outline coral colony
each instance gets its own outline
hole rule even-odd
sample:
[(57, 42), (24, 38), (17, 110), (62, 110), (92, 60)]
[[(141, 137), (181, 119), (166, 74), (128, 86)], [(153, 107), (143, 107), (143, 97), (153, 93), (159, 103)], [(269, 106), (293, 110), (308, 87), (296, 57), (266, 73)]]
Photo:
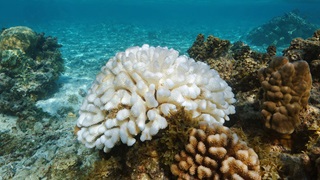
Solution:
[(56, 38), (49, 37), (45, 37), (44, 33), (38, 34), (28, 27), (22, 26), (16, 26), (4, 30), (0, 35), (0, 112), (11, 114), (25, 113), (27, 118), (31, 115), (33, 111), (38, 111), (35, 107), (36, 101), (44, 98), (50, 94), (56, 85), (56, 81), (64, 70), (64, 63), (59, 48), (61, 47)]
[(235, 108), (231, 104), (235, 102), (234, 95), (226, 82), (220, 78), (217, 71), (213, 70), (206, 64), (202, 62), (196, 62), (192, 59), (185, 56), (180, 56), (176, 50), (166, 48), (144, 45), (141, 47), (132, 47), (110, 59), (102, 68), (83, 103), (80, 109), (79, 116), (77, 123), (77, 132), (78, 140), (90, 148), (104, 149), (104, 152), (108, 152), (119, 142), (132, 146), (136, 141), (135, 137), (140, 134), (140, 141), (150, 140), (162, 129), (166, 128), (168, 124), (166, 118), (181, 109), (191, 114), (194, 120), (205, 122), (210, 125), (214, 123), (222, 124), (229, 119), (228, 115), (235, 113)]
[(300, 125), (299, 113), (301, 109), (306, 108), (310, 96), (310, 92), (312, 84), (312, 79), (308, 63), (305, 61), (295, 61), (291, 64), (288, 59), (284, 57), (278, 57), (273, 59), (270, 63), (268, 68), (264, 68), (259, 71), (259, 79), (261, 83), (264, 93), (262, 108), (261, 112), (265, 119), (264, 123), (266, 127), (274, 130), (279, 133), (284, 134), (290, 134), (294, 131), (296, 126)]
[(179, 154), (175, 155), (175, 163), (171, 165), (171, 173), (181, 179), (190, 179), (194, 178), (199, 179), (246, 179), (257, 180), (261, 179), (259, 172), (260, 168), (258, 156), (252, 148), (248, 148), (247, 144), (239, 139), (239, 137), (228, 128), (218, 124), (213, 125), (215, 126), (200, 125), (202, 126), (198, 129), (193, 128), (190, 134), (189, 143), (185, 146), (185, 150), (182, 150)]

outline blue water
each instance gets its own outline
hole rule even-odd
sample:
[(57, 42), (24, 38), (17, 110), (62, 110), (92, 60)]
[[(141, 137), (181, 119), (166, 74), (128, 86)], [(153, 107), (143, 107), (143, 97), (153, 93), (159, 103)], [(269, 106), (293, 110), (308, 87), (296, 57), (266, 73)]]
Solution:
[[(61, 49), (62, 55), (65, 60), (66, 71), (63, 76), (86, 79), (85, 84), (91, 81), (109, 58), (131, 46), (140, 46), (145, 43), (154, 46), (165, 46), (176, 49), (182, 54), (187, 54), (187, 50), (192, 44), (198, 34), (211, 35), (234, 42), (240, 40), (252, 29), (265, 23), (274, 17), (282, 15), (297, 8), (311, 23), (320, 24), (320, 0), (247, 0), (243, 1), (233, 0), (219, 1), (199, 0), (170, 0), (144, 0), (140, 1), (124, 0), (33, 0), (26, 1), (20, 0), (4, 1), (0, 0), (0, 27), (27, 26), (38, 32), (44, 32), (48, 36), (58, 37), (58, 42), (63, 45)], [(250, 46), (255, 49), (264, 52), (266, 47)]]
[[(58, 42), (63, 45), (61, 49), (62, 55), (65, 61), (66, 71), (60, 80), (64, 83), (68, 79), (76, 87), (79, 82), (89, 87), (95, 76), (109, 58), (131, 46), (140, 46), (144, 44), (149, 44), (153, 46), (165, 46), (176, 49), (182, 54), (186, 54), (198, 34), (202, 32), (205, 36), (212, 35), (234, 42), (240, 40), (252, 29), (265, 23), (274, 17), (282, 15), (297, 8), (311, 23), (320, 24), (320, 0), (250, 0), (240, 1), (236, 0), (216, 1), (202, 0), (198, 1), (194, 0), (144, 0), (140, 1), (124, 0), (33, 0), (26, 1), (20, 0), (4, 1), (0, 0), (0, 27), (8, 27), (21, 25), (30, 27), (37, 32), (44, 32), (48, 36), (58, 37)], [(250, 46), (255, 49), (264, 52), (266, 47)]]
[(188, 1), (170, 0), (162, 0), (164, 1), (150, 0), (137, 1), (129, 0), (122, 0), (118, 1), (114, 0), (79, 0), (46, 0), (29, 0), (31, 1), (18, 0), (6, 1), (2, 0), (0, 9), (1, 17), (0, 21), (1, 25), (13, 25), (19, 23), (45, 23), (54, 20), (76, 21), (86, 19), (92, 21), (96, 21), (108, 19), (113, 19), (122, 22), (131, 22), (140, 23), (144, 21), (151, 23), (156, 21), (161, 24), (167, 24), (166, 22), (174, 20), (182, 21), (188, 23), (213, 25), (217, 23), (226, 23), (231, 21), (236, 26), (242, 26), (242, 24), (247, 22), (262, 23), (274, 16), (280, 15), (284, 12), (294, 9), (298, 9), (302, 12), (307, 14), (311, 19), (320, 21), (317, 15), (319, 8), (319, 0), (252, 0), (237, 1), (237, 0), (206, 1), (186, 0)]
[[(126, 0), (33, 0), (26, 1), (22, 0), (17, 0), (7, 1), (1, 0), (0, 13), (0, 27), (8, 27), (18, 25), (26, 25), (39, 31), (47, 30), (47, 27), (57, 31), (57, 28), (64, 28), (73, 26), (77, 23), (90, 26), (97, 23), (112, 23), (107, 25), (111, 27), (118, 24), (133, 25), (143, 28), (152, 28), (156, 31), (176, 29), (176, 31), (183, 32), (188, 31), (194, 34), (201, 33), (215, 33), (220, 30), (222, 38), (232, 36), (232, 30), (237, 31), (240, 29), (245, 32), (268, 21), (273, 17), (281, 15), (294, 9), (299, 9), (311, 22), (320, 24), (319, 12), (320, 8), (320, 0), (246, 0), (242, 1), (234, 0), (225, 0), (220, 2), (215, 0), (211, 1), (207, 0), (198, 1), (194, 0), (164, 0), (160, 1), (156, 0), (144, 0), (140, 1)], [(49, 26), (58, 21), (65, 24), (54, 24), (58, 27)], [(58, 32), (52, 35), (60, 35)], [(99, 32), (99, 29), (94, 30)]]
[[(311, 0), (307, 1), (291, 0), (276, 1), (258, 0), (253, 1), (249, 0), (243, 1), (232, 0), (220, 1), (172, 0), (174, 1), (165, 0), (161, 1), (153, 0), (134, 1), (128, 0), (96, 0), (92, 1), (88, 0), (28, 0), (30, 1), (19, 0), (7, 1), (1, 0), (0, 13), (0, 27), (8, 27), (20, 25), (28, 26), (38, 32), (44, 32), (48, 35), (55, 36), (63, 46), (61, 50), (66, 61), (66, 66), (71, 68), (85, 65), (93, 68), (93, 75), (105, 61), (116, 53), (134, 45), (150, 44), (154, 46), (166, 46), (179, 50), (181, 54), (186, 54), (187, 49), (191, 46), (197, 34), (202, 33), (206, 35), (213, 35), (223, 39), (227, 39), (232, 42), (242, 40), (241, 38), (253, 28), (267, 22), (273, 17), (282, 15), (294, 9), (299, 9), (299, 11), (307, 17), (310, 22), (320, 24), (320, 20), (318, 12), (320, 11), (320, 4), (319, 0)], [(265, 49), (260, 47), (261, 51)]]
[(2, 0), (0, 11), (0, 26), (8, 26), (26, 24), (30, 24), (49, 23), (55, 20), (61, 20), (70, 22), (86, 20), (93, 22), (103, 21), (109, 18), (118, 22), (131, 23), (137, 23), (145, 25), (151, 23), (151, 25), (171, 25), (177, 22), (177, 21), (189, 25), (203, 25), (210, 26), (218, 24), (224, 24), (233, 23), (235, 27), (248, 25), (246, 23), (260, 24), (275, 16), (281, 15), (285, 12), (290, 11), (294, 9), (298, 9), (309, 17), (313, 21), (320, 21), (317, 14), (319, 10), (319, 0), (288, 0), (276, 0), (272, 1), (260, 0), (255, 1), (251, 0), (240, 1), (234, 0), (220, 1), (199, 1), (193, 0), (181, 1), (175, 0), (171, 1), (167, 0), (160, 1), (154, 0), (133, 1), (129, 0), (122, 0), (118, 1), (114, 0), (92, 0), (94, 1), (86, 0), (50, 0), (29, 0), (31, 1), (18, 0), (6, 1)]

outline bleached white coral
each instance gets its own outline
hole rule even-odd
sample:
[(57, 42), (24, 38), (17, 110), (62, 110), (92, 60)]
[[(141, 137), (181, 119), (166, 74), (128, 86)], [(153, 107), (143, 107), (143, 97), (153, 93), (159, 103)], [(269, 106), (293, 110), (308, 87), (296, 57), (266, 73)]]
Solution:
[(121, 141), (129, 146), (133, 145), (136, 141), (135, 137), (140, 134), (140, 141), (150, 140), (159, 130), (167, 127), (166, 117), (180, 109), (190, 112), (195, 119), (200, 119), (206, 121), (210, 124), (217, 122), (223, 124), (225, 120), (229, 120), (228, 115), (235, 113), (235, 108), (231, 104), (235, 102), (234, 95), (225, 81), (220, 78), (217, 72), (204, 63), (195, 61), (187, 56), (179, 56), (177, 50), (159, 47), (150, 47), (148, 44), (141, 47), (132, 47), (123, 52), (118, 53), (103, 66), (94, 83), (88, 93), (79, 112), (80, 116), (77, 122), (77, 127), (81, 129), (77, 133), (78, 139), (88, 147), (102, 149), (106, 152), (110, 151), (117, 143)]

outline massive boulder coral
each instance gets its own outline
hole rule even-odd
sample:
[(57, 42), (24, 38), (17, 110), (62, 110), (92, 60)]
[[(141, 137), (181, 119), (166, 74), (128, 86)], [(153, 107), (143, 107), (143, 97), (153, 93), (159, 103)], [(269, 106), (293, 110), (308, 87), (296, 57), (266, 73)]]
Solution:
[(204, 124), (200, 126), (200, 129), (193, 128), (189, 137), (189, 144), (186, 145), (184, 150), (175, 156), (176, 163), (172, 164), (170, 169), (173, 175), (177, 176), (180, 179), (240, 179), (257, 180), (262, 178), (259, 173), (260, 169), (258, 156), (253, 149), (249, 148), (246, 143), (240, 140), (239, 137), (228, 128), (217, 124), (210, 126)]
[(35, 104), (36, 101), (44, 97), (56, 87), (56, 83), (55, 82), (64, 70), (63, 60), (59, 49), (61, 45), (57, 43), (57, 39), (52, 37), (45, 37), (43, 33), (39, 34), (27, 27), (22, 26), (18, 26), (4, 29), (0, 35), (0, 104), (0, 112), (17, 115), (25, 113), (24, 117), (30, 116), (29, 112), (37, 111)]
[(132, 47), (123, 52), (118, 53), (107, 62), (102, 68), (83, 103), (80, 110), (76, 128), (77, 132), (78, 140), (90, 148), (96, 147), (108, 153), (119, 141), (130, 146), (136, 142), (136, 136), (140, 135), (140, 141), (150, 140), (161, 129), (166, 128), (168, 123), (166, 118), (177, 111), (178, 109), (182, 109), (190, 113), (195, 120), (204, 121), (210, 124), (215, 123), (223, 123), (230, 118), (227, 116), (235, 112), (235, 108), (231, 104), (235, 102), (234, 95), (225, 81), (221, 79), (216, 71), (210, 68), (207, 64), (200, 62), (196, 62), (186, 56), (179, 56), (178, 52), (172, 49), (144, 45), (141, 47)]
[(7, 50), (18, 49), (25, 53), (31, 52), (33, 48), (35, 48), (37, 37), (36, 33), (31, 29), (27, 27), (22, 26), (19, 26), (7, 29), (6, 29), (1, 33), (0, 42), (0, 50)]
[(290, 63), (288, 59), (284, 57), (276, 57), (270, 62), (269, 67), (260, 70), (258, 75), (263, 89), (264, 90), (262, 104), (262, 110), (261, 112), (264, 118), (264, 123), (265, 127), (269, 128), (279, 133), (284, 134), (290, 134), (294, 131), (296, 126), (300, 124), (299, 114), (300, 110), (301, 110), (307, 106), (311, 88), (312, 80), (308, 64), (306, 61), (297, 61)]

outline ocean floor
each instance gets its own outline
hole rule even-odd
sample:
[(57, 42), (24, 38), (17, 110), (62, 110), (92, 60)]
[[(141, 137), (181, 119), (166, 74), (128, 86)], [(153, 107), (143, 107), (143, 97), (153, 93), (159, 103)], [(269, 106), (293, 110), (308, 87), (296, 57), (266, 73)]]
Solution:
[(250, 30), (250, 26), (234, 28), (220, 26), (218, 27), (207, 27), (181, 28), (172, 26), (168, 27), (162, 27), (137, 25), (122, 23), (116, 23), (110, 20), (109, 22), (85, 23), (81, 23), (53, 22), (49, 24), (41, 25), (27, 25), (37, 32), (45, 32), (46, 36), (53, 36), (58, 38), (58, 42), (62, 45), (61, 52), (65, 62), (66, 71), (63, 73), (58, 81), (60, 89), (48, 99), (38, 101), (37, 106), (56, 117), (54, 118), (42, 119), (35, 123), (33, 130), (22, 132), (16, 125), (17, 117), (0, 114), (0, 139), (5, 138), (7, 142), (0, 142), (1, 147), (6, 146), (6, 150), (11, 152), (4, 152), (0, 150), (0, 180), (11, 179), (28, 179), (32, 180), (39, 179), (64, 179), (64, 177), (77, 177), (77, 172), (84, 173), (89, 170), (88, 167), (92, 167), (99, 154), (97, 150), (88, 149), (77, 141), (73, 131), (76, 123), (78, 110), (87, 91), (90, 87), (101, 67), (106, 63), (109, 58), (131, 46), (140, 46), (144, 44), (149, 44), (153, 46), (165, 46), (176, 49), (182, 54), (187, 55), (186, 51), (192, 44), (198, 34), (202, 32), (206, 36), (213, 35), (222, 39), (227, 39), (233, 42), (240, 40), (242, 36)]

